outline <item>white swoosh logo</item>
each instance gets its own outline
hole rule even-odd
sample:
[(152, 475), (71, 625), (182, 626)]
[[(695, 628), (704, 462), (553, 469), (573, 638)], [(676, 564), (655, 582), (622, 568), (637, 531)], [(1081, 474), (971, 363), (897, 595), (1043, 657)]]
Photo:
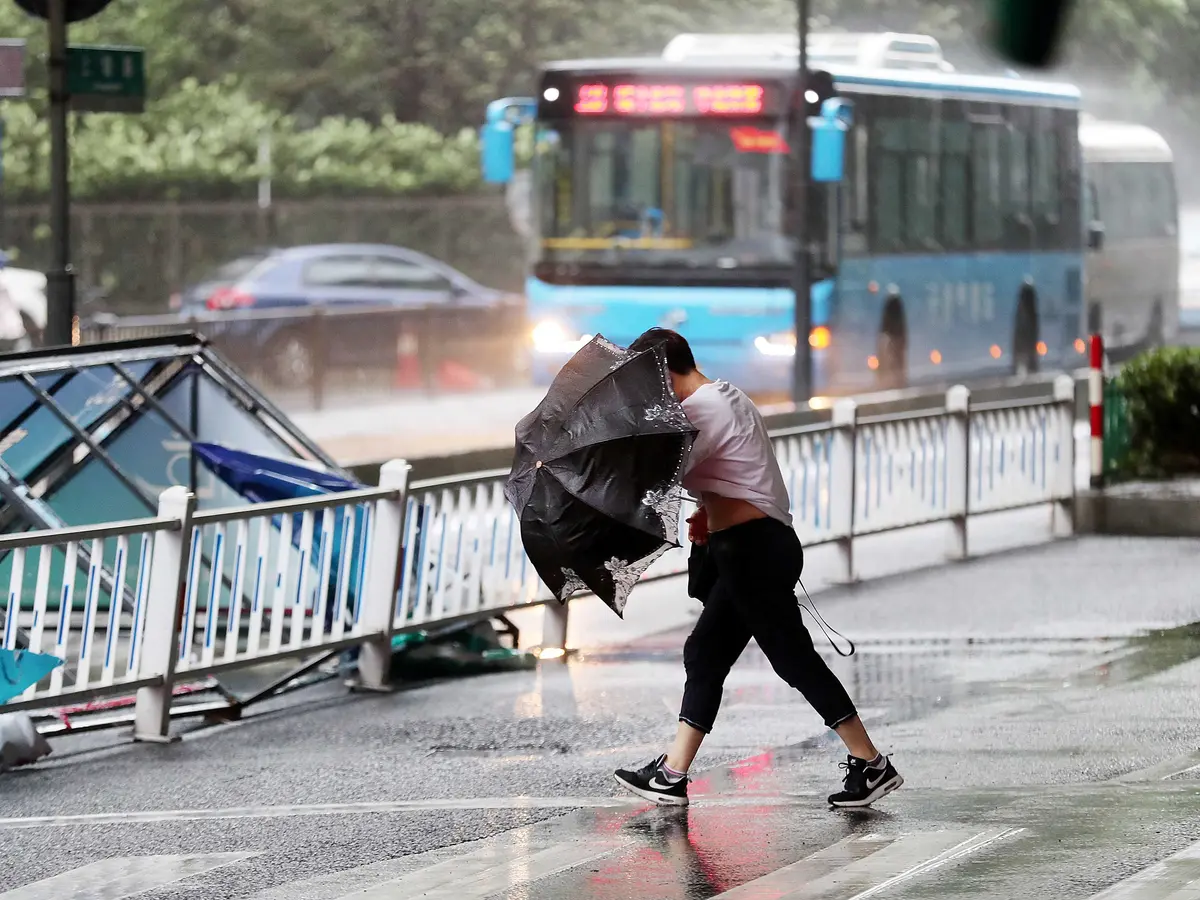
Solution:
[(886, 767), (881, 773), (877, 779), (873, 782), (868, 778), (867, 781), (867, 785), (868, 789), (873, 790), (883, 781), (886, 774)]
[(664, 784), (658, 781), (659, 780), (655, 777), (650, 780), (648, 785), (651, 789), (660, 790), (668, 790), (674, 786), (670, 784)]

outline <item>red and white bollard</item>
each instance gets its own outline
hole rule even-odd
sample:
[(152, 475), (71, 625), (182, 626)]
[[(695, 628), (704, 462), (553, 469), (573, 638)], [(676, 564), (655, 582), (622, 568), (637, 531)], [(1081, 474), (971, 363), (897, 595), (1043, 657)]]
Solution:
[(1104, 428), (1104, 361), (1103, 338), (1098, 334), (1093, 334), (1090, 338), (1090, 365), (1088, 387), (1090, 413), (1091, 449), (1090, 483), (1093, 489), (1102, 488), (1104, 479), (1104, 454), (1103, 450)]

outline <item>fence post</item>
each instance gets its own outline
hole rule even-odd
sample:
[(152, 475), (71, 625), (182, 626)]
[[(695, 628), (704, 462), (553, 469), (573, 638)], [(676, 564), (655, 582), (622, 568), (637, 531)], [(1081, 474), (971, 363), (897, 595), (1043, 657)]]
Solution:
[(178, 652), (179, 632), (189, 571), (192, 527), (191, 520), (196, 498), (182, 486), (173, 486), (159, 494), (158, 517), (178, 520), (179, 529), (154, 533), (144, 624), (141, 639), (139, 674), (162, 675), (161, 684), (139, 689), (136, 696), (134, 740), (161, 743), (170, 741), (170, 710)]
[(543, 606), (543, 634), (541, 644), (541, 658), (546, 659), (565, 658), (567, 650), (567, 634), (569, 622), (570, 601), (563, 603), (552, 597)]
[(958, 560), (968, 557), (968, 505), (970, 466), (970, 390), (962, 385), (954, 385), (947, 391), (945, 400), (947, 416), (946, 447), (946, 502), (951, 531), (949, 537), (948, 558)]
[(831, 483), (830, 524), (831, 532), (836, 539), (840, 561), (840, 580), (847, 583), (856, 581), (853, 546), (856, 479), (856, 439), (858, 410), (856, 402), (848, 398), (836, 400), (832, 413), (832, 424), (834, 428), (831, 436), (830, 463)]
[(359, 678), (354, 687), (361, 690), (388, 691), (391, 660), (391, 639), (393, 635), (403, 556), (401, 545), (403, 540), (409, 466), (405, 460), (391, 460), (380, 468), (379, 487), (397, 491), (397, 497), (376, 502), (369, 544), (361, 620), (362, 632), (370, 636), (362, 645), (358, 663)]
[(1104, 484), (1104, 352), (1102, 336), (1097, 333), (1090, 336), (1090, 349), (1088, 389), (1090, 422), (1090, 484), (1093, 489), (1103, 488)]
[(1070, 537), (1074, 532), (1075, 470), (1076, 447), (1074, 431), (1075, 425), (1075, 384), (1072, 376), (1063, 374), (1055, 379), (1053, 388), (1054, 392), (1057, 437), (1059, 451), (1053, 486), (1052, 531), (1055, 537)]

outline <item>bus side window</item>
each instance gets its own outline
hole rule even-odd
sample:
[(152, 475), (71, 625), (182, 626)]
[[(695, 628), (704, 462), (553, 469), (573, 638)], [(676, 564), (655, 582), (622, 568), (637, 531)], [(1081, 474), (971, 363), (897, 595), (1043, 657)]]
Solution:
[[(1045, 234), (1053, 235), (1060, 221), (1060, 176), (1058, 136), (1053, 123), (1055, 111), (1040, 109), (1035, 111), (1036, 122), (1033, 134), (1033, 164), (1032, 209), (1037, 227)], [(1058, 240), (1038, 242), (1045, 246), (1048, 242), (1057, 245)]]
[[(860, 115), (856, 119), (849, 134), (846, 147), (844, 180), (835, 190), (840, 199), (841, 255), (848, 257), (863, 256), (867, 251), (867, 235), (869, 211), (867, 192), (867, 168), (868, 126), (862, 122)], [(838, 224), (831, 218), (830, 248), (835, 248), (838, 236), (834, 230)]]
[(1009, 249), (1027, 252), (1031, 247), (1033, 222), (1031, 196), (1031, 110), (1020, 107), (1011, 107), (1008, 111), (1009, 123), (1006, 138), (1006, 152), (1008, 195), (1006, 218)]
[(940, 177), (939, 230), (940, 243), (948, 249), (965, 249), (969, 242), (969, 174), (971, 147), (970, 124), (963, 118), (964, 112), (961, 104), (946, 100), (943, 104), (944, 115), (941, 139)]
[(1005, 214), (1006, 180), (1002, 175), (1003, 171), (1005, 128), (995, 117), (982, 110), (971, 117), (971, 174), (972, 244), (976, 251), (1001, 249), (1005, 230)]
[(855, 138), (853, 151), (854, 157), (855, 187), (855, 203), (853, 211), (853, 219), (856, 230), (865, 232), (869, 218), (869, 133), (866, 127), (857, 127), (855, 131)]
[(1089, 228), (1095, 226), (1102, 226), (1103, 222), (1094, 175), (1094, 169), (1089, 168), (1085, 186), (1085, 196), (1084, 200), (1085, 214), (1085, 220)]
[(877, 119), (873, 124), (871, 139), (874, 161), (872, 179), (875, 183), (871, 243), (874, 249), (881, 252), (902, 252), (905, 248), (905, 220), (903, 199), (904, 183), (904, 151), (906, 147), (906, 119), (890, 117)]
[(933, 101), (918, 108), (927, 114), (921, 117), (909, 116), (905, 179), (905, 204), (907, 211), (907, 226), (906, 241), (910, 250), (929, 252), (938, 247), (936, 231), (936, 212), (938, 196), (938, 161), (941, 119), (940, 104)]
[(1081, 249), (1085, 230), (1092, 223), (1091, 214), (1087, 210), (1089, 188), (1085, 187), (1080, 148), (1078, 114), (1072, 110), (1059, 110), (1054, 116), (1054, 127), (1058, 152), (1058, 192), (1059, 200), (1058, 239), (1055, 244), (1060, 248), (1072, 250)]

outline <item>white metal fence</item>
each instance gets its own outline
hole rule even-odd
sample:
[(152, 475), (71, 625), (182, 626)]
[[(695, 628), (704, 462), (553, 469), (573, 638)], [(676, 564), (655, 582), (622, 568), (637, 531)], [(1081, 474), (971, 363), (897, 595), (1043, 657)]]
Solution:
[[(193, 498), (180, 486), (163, 492), (157, 517), (101, 526), (0, 537), (0, 552), (12, 555), (2, 645), (13, 649), (22, 634), (30, 650), (56, 654), (68, 664), (1, 710), (51, 706), (137, 689), (135, 734), (146, 741), (167, 739), (171, 694), (175, 681), (281, 659), (360, 645), (359, 679), (365, 689), (386, 688), (391, 636), (397, 632), (496, 614), (551, 599), (523, 552), (516, 517), (503, 498), (504, 471), (407, 485), (407, 465), (397, 460), (383, 466), (378, 488), (283, 502), (196, 513)], [(853, 400), (836, 403), (830, 422), (776, 432), (773, 436), (790, 493), (797, 531), (805, 545), (838, 545), (847, 581), (855, 578), (853, 538), (933, 522), (949, 522), (952, 556), (966, 556), (968, 515), (1048, 504), (1062, 533), (1069, 532), (1074, 491), (1074, 384), (1063, 375), (1050, 398), (972, 406), (967, 388), (953, 387), (934, 411), (859, 419)], [(567, 607), (548, 603), (544, 644), (561, 648), (565, 638)], [(685, 571), (686, 545), (657, 561), (647, 578)], [(90, 547), (90, 568), (80, 571), (76, 556), (81, 545)], [(692, 511), (686, 503), (680, 519), (680, 544), (685, 545), (684, 520)]]

